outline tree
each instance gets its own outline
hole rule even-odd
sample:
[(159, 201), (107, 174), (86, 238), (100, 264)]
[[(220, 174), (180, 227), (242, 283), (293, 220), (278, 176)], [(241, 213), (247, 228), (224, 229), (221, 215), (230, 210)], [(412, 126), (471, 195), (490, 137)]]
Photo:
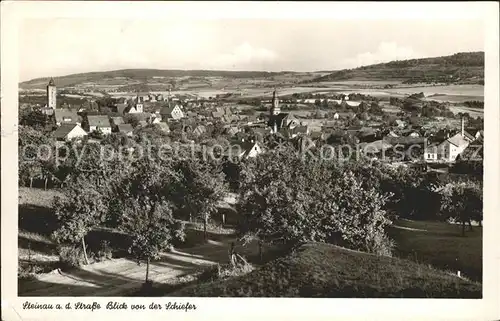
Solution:
[[(179, 178), (166, 162), (160, 162), (156, 160), (145, 158), (133, 163), (129, 173), (110, 187), (109, 194), (114, 197), (107, 200), (114, 206), (107, 206), (111, 210), (122, 212), (118, 224), (122, 230), (131, 236), (132, 242), (129, 248), (129, 253), (133, 255), (139, 263), (143, 260), (147, 262), (146, 275), (146, 283), (149, 283), (149, 264), (151, 260), (158, 258), (160, 252), (170, 246), (174, 240), (184, 240), (184, 224), (174, 219), (172, 214), (175, 208), (175, 204), (171, 201), (174, 185)], [(112, 216), (111, 212), (108, 217)]]
[(48, 116), (38, 109), (30, 110), (24, 109), (19, 111), (19, 124), (25, 126), (29, 126), (34, 128), (38, 130), (43, 130), (49, 122), (49, 116)]
[(184, 240), (184, 226), (181, 222), (174, 219), (172, 215), (172, 211), (173, 205), (167, 201), (156, 201), (151, 198), (143, 198), (136, 197), (128, 200), (123, 215), (121, 228), (132, 237), (132, 243), (129, 248), (129, 253), (133, 255), (138, 261), (145, 260), (147, 265), (146, 270), (145, 283), (149, 283), (149, 269), (150, 261), (159, 257), (160, 252), (168, 248), (175, 239)]
[(127, 114), (126, 116), (125, 114), (124, 121), (125, 123), (130, 124), (135, 128), (136, 127), (139, 125), (139, 119), (136, 115), (132, 114)]
[(469, 222), (469, 229), (472, 230), (472, 225), (471, 221), (474, 220), (481, 222), (483, 217), (483, 204), (482, 189), (479, 184), (471, 182), (461, 182), (459, 183), (448, 183), (441, 191), (443, 197), (442, 208), (442, 212), (445, 218), (451, 218), (460, 222), (462, 226), (462, 236), (465, 236), (465, 224)]
[(190, 159), (180, 160), (176, 166), (177, 170), (181, 173), (181, 179), (177, 181), (176, 189), (177, 203), (181, 209), (188, 213), (190, 220), (193, 216), (202, 218), (204, 226), (204, 238), (207, 239), (207, 225), (208, 221), (213, 214), (217, 212), (217, 206), (228, 190), (228, 185), (225, 179), (225, 175), (222, 171), (222, 164), (215, 161), (205, 161), (200, 159), (201, 156)]
[(53, 141), (49, 136), (40, 131), (28, 126), (19, 126), (18, 137), (18, 147), (19, 169), (18, 173), (20, 182), (29, 182), (30, 187), (32, 187), (33, 178), (37, 176), (41, 176), (44, 172), (45, 163), (52, 157), (53, 147)]
[[(262, 155), (258, 162), (248, 162), (246, 167), (242, 172), (243, 181), (241, 189), (238, 210), (243, 217), (237, 227), (240, 237), (250, 235), (267, 243), (282, 242), (291, 246), (309, 241), (328, 242), (342, 245), (355, 249), (386, 255), (390, 255), (392, 244), (385, 234), (384, 229), (391, 222), (387, 219), (384, 206), (387, 197), (378, 193), (375, 188), (362, 186), (362, 182), (350, 171), (345, 169), (337, 163), (311, 159), (304, 160), (287, 151), (278, 151)], [(280, 158), (280, 163), (274, 160)]]
[(85, 237), (93, 228), (106, 221), (107, 217), (106, 209), (103, 194), (96, 185), (86, 180), (79, 180), (65, 190), (65, 194), (62, 198), (56, 197), (54, 201), (54, 209), (59, 225), (53, 234), (54, 239), (59, 243), (67, 242), (74, 243), (81, 242), (86, 264), (89, 264), (85, 242)]

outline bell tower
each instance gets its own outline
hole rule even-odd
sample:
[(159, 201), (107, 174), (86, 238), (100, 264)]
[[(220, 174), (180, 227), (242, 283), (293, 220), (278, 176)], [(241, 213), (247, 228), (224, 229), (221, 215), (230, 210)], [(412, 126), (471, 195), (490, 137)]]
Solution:
[(56, 99), (57, 91), (53, 78), (51, 78), (46, 88), (47, 94), (47, 107), (49, 108), (56, 109)]
[(276, 93), (276, 90), (274, 90), (273, 93), (272, 103), (271, 110), (271, 115), (276, 115), (280, 114), (279, 100)]

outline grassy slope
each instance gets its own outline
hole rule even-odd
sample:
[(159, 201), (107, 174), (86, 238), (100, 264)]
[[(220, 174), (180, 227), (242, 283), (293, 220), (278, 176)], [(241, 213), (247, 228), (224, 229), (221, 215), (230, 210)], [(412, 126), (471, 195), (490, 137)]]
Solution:
[(416, 231), (392, 228), (389, 232), (390, 237), (396, 241), (397, 245), (395, 254), (399, 257), (413, 260), (420, 263), (429, 264), (437, 268), (454, 272), (460, 270), (462, 274), (473, 280), (482, 281), (482, 227), (473, 227), (473, 231), (467, 231), (465, 237), (461, 237), (461, 227), (457, 225), (452, 225), (439, 222), (422, 222), (401, 220), (397, 222), (397, 225), (410, 228), (424, 230), (426, 231)]
[(465, 82), (469, 81), (476, 82), (484, 79), (484, 52), (472, 52), (468, 53), (458, 53), (454, 55), (441, 57), (417, 59), (390, 62), (337, 71), (325, 76), (319, 77), (313, 80), (314, 82), (330, 81), (353, 80), (366, 80), (375, 79), (392, 80), (390, 79), (405, 80), (412, 79), (419, 80), (428, 79), (445, 80), (455, 82)]
[(354, 297), (365, 298), (369, 297), (444, 298), (481, 298), (481, 285), (407, 260), (386, 257), (382, 257), (344, 249), (331, 245), (319, 243), (305, 244), (295, 252), (287, 256), (279, 258), (246, 275), (229, 279), (224, 281), (218, 281), (191, 286), (170, 294), (170, 296), (194, 296), (277, 297)]

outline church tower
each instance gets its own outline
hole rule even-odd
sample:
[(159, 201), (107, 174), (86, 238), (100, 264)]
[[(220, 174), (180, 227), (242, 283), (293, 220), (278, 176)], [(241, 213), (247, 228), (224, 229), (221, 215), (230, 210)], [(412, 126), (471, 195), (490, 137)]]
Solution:
[(276, 90), (274, 90), (273, 93), (272, 103), (271, 110), (271, 116), (280, 114), (279, 100), (276, 93)]
[(56, 97), (57, 91), (53, 78), (51, 78), (47, 86), (47, 107), (49, 108), (56, 109)]

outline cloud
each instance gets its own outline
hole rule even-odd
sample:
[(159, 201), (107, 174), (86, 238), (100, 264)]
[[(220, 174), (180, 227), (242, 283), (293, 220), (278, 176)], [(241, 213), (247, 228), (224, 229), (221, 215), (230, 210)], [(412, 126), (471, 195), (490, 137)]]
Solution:
[(254, 47), (246, 42), (235, 48), (232, 52), (220, 54), (214, 57), (214, 59), (208, 63), (212, 68), (231, 69), (245, 69), (251, 67), (252, 70), (262, 69), (266, 69), (269, 64), (274, 62), (278, 57), (277, 53), (271, 50), (264, 48), (260, 48)]
[(359, 54), (352, 58), (345, 59), (341, 64), (343, 68), (354, 68), (374, 64), (387, 62), (395, 60), (402, 60), (425, 57), (422, 53), (417, 52), (410, 47), (401, 46), (394, 42), (381, 42), (375, 52), (367, 52)]

